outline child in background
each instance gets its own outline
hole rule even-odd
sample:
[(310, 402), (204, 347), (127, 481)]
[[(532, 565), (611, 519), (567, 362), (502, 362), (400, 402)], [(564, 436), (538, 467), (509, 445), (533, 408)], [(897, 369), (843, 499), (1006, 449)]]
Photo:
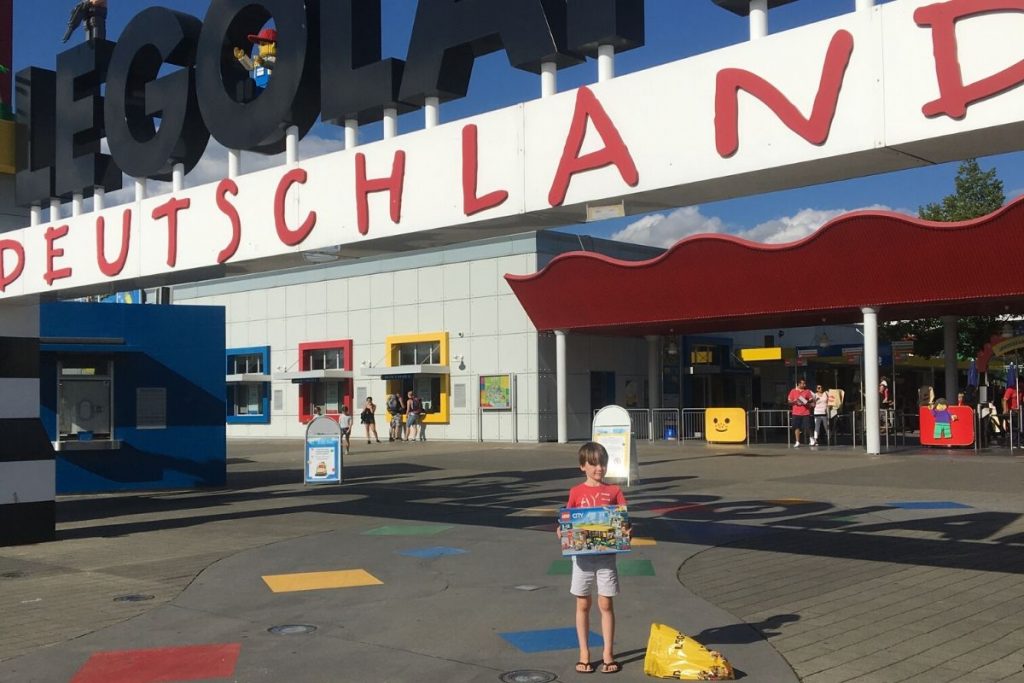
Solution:
[[(621, 670), (621, 664), (614, 660), (613, 648), (615, 619), (613, 607), (613, 598), (619, 591), (615, 554), (597, 555), (572, 556), (572, 576), (570, 592), (576, 597), (575, 621), (579, 646), (579, 659), (575, 666), (576, 673), (591, 673), (596, 669), (590, 660), (589, 641), (589, 616), (594, 592), (597, 591), (604, 645), (600, 672), (605, 673), (615, 673)], [(586, 477), (586, 481), (570, 489), (567, 508), (584, 508), (627, 504), (620, 487), (603, 483), (609, 457), (607, 451), (602, 445), (589, 441), (579, 449), (579, 467)], [(555, 531), (560, 538), (562, 533), (560, 528)], [(627, 533), (631, 536), (633, 531), (627, 528)]]
[(353, 423), (353, 417), (349, 414), (347, 406), (341, 405), (340, 414), (338, 418), (339, 427), (341, 428), (343, 450), (350, 451), (350, 435)]

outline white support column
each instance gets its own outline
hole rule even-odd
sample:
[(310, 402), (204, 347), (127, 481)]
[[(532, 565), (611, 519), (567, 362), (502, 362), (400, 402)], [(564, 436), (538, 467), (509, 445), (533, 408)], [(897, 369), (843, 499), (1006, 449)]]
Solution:
[(552, 62), (545, 62), (541, 64), (541, 98), (549, 97), (557, 93), (557, 75), (556, 64)]
[(598, 48), (598, 81), (602, 82), (610, 80), (615, 77), (615, 54), (613, 45), (600, 45)]
[(182, 163), (173, 164), (172, 171), (172, 193), (181, 193), (184, 189), (184, 167)]
[(750, 40), (755, 40), (767, 36), (768, 30), (768, 0), (750, 0), (749, 21), (749, 28)]
[(871, 9), (875, 4), (875, 0), (856, 0), (855, 7), (856, 11)]
[(102, 211), (105, 207), (105, 189), (100, 187), (95, 187), (93, 197), (93, 212)]
[(656, 335), (650, 335), (645, 337), (648, 347), (648, 408), (653, 409), (661, 407), (660, 402), (659, 380), (660, 378), (660, 357), (659, 353), (660, 347), (659, 343), (661, 338)]
[(958, 389), (957, 349), (958, 329), (958, 316), (942, 316), (944, 357), (945, 397), (950, 405), (955, 405)]
[(286, 131), (286, 165), (296, 165), (298, 161), (299, 132), (297, 126), (289, 126)]
[(345, 128), (345, 149), (351, 149), (359, 145), (359, 125), (357, 119), (346, 119), (344, 124)]
[(239, 177), (241, 170), (241, 150), (228, 149), (228, 178), (233, 179)]
[(72, 217), (77, 217), (82, 214), (83, 206), (83, 193), (74, 193), (72, 197), (72, 209), (71, 213)]
[(134, 178), (135, 190), (135, 201), (141, 201), (147, 198), (147, 178)]
[(562, 330), (555, 330), (556, 346), (556, 400), (557, 422), (557, 443), (568, 443), (567, 384), (566, 353), (566, 332)]
[(438, 97), (425, 97), (424, 107), (425, 128), (430, 129), (438, 126), (440, 119), (439, 111), (440, 105)]
[(863, 356), (864, 370), (865, 416), (866, 452), (870, 455), (878, 455), (880, 451), (879, 379), (877, 315), (877, 309), (865, 307), (861, 309), (863, 314), (863, 328), (864, 350)]
[(383, 139), (391, 139), (397, 136), (398, 132), (398, 113), (396, 108), (385, 108), (383, 112)]
[(34, 227), (41, 224), (41, 207), (37, 204), (32, 204), (30, 208), (30, 226)]
[(51, 198), (50, 202), (49, 217), (49, 222), (57, 222), (61, 217), (61, 200), (56, 198)]

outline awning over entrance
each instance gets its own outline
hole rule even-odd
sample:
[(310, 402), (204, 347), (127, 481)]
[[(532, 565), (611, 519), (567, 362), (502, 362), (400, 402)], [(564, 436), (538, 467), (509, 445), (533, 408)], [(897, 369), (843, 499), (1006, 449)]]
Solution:
[(862, 307), (877, 308), (881, 320), (907, 319), (944, 315), (989, 314), (1024, 311), (1024, 200), (1020, 198), (990, 216), (962, 223), (933, 223), (890, 212), (856, 212), (839, 217), (802, 241), (779, 245), (757, 244), (726, 235), (699, 235), (682, 240), (655, 259), (635, 262), (622, 261), (590, 252), (576, 252), (559, 255), (539, 273), (505, 276), (537, 330), (558, 330), (638, 336), (851, 323), (862, 320)]
[(450, 373), (448, 365), (432, 364), (412, 364), (405, 365), (382, 367), (372, 367), (362, 368), (361, 372), (363, 376), (372, 377), (378, 377), (384, 380), (392, 380), (409, 379), (415, 376), (422, 375), (446, 375)]
[(276, 380), (289, 380), (294, 383), (300, 383), (324, 381), (333, 381), (353, 378), (353, 372), (349, 370), (335, 369), (318, 369), (320, 370), (297, 371), (276, 373), (272, 376)]
[(242, 373), (240, 374), (232, 374), (226, 375), (226, 383), (229, 384), (267, 382), (271, 381), (271, 376), (263, 373)]

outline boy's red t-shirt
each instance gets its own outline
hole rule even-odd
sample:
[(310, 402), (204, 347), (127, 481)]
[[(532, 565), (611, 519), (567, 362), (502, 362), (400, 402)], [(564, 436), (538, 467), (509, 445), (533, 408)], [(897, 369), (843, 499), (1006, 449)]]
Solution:
[(582, 483), (570, 489), (567, 508), (584, 508), (614, 505), (628, 505), (619, 485), (601, 484), (597, 486), (592, 486)]

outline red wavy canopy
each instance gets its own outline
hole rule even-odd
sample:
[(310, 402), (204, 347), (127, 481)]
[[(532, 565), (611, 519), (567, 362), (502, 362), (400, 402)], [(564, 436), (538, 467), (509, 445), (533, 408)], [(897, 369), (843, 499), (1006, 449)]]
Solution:
[(934, 223), (891, 212), (861, 211), (838, 217), (807, 238), (783, 245), (767, 245), (718, 234), (688, 236), (651, 261), (623, 261), (585, 251), (560, 254), (539, 273), (504, 276), (538, 330), (564, 329), (604, 334), (673, 334), (846, 323), (862, 320), (862, 306), (878, 307), (881, 320), (913, 319), (938, 315), (973, 315), (1024, 311), (1024, 200), (1023, 196), (988, 216), (961, 223)]

